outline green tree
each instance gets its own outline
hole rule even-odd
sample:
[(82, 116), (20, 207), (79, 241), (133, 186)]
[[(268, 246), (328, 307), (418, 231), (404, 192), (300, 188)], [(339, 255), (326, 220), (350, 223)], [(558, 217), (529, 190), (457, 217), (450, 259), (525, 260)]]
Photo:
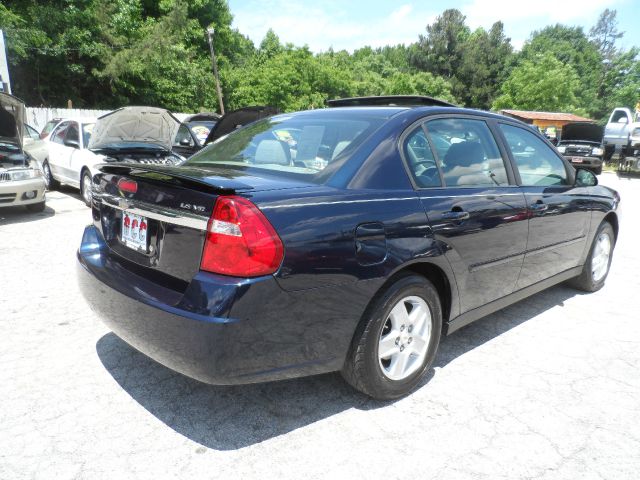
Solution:
[(475, 108), (488, 109), (499, 94), (500, 86), (508, 74), (507, 67), (513, 51), (509, 38), (505, 37), (503, 22), (495, 22), (488, 32), (481, 28), (473, 32), (463, 44), (461, 62), (456, 74), (456, 81), (454, 85), (454, 92), (464, 105)]
[(349, 95), (350, 79), (346, 71), (337, 69), (331, 61), (314, 55), (307, 47), (298, 48), (291, 45), (282, 46), (273, 32), (268, 32), (257, 55), (246, 66), (229, 71), (225, 79), (230, 109), (257, 104), (274, 106), (286, 111), (323, 107), (327, 98)]
[(97, 20), (95, 4), (91, 1), (74, 0), (39, 3), (24, 0), (20, 1), (10, 0), (0, 5), (0, 29), (4, 29), (11, 72), (13, 91), (30, 105), (65, 105), (69, 98), (78, 106), (93, 105), (102, 101), (109, 91), (108, 86), (93, 74), (94, 70), (101, 68), (107, 48), (99, 39), (101, 26)]
[(624, 106), (634, 109), (637, 103), (640, 102), (640, 49), (635, 47), (627, 51), (616, 55), (608, 66), (604, 80), (603, 97), (602, 120), (606, 119), (614, 107)]
[(617, 14), (615, 10), (606, 9), (601, 14), (596, 24), (589, 32), (590, 40), (598, 49), (603, 60), (600, 72), (597, 94), (598, 100), (595, 116), (604, 121), (609, 115), (612, 109), (618, 106), (625, 105), (633, 108), (636, 101), (640, 100), (639, 85), (637, 74), (639, 69), (637, 57), (638, 50), (634, 48), (627, 52), (621, 52), (617, 46), (617, 42), (625, 33), (618, 30)]
[(575, 90), (576, 100), (573, 105), (582, 109), (592, 115), (596, 115), (599, 109), (597, 95), (602, 69), (602, 57), (596, 46), (589, 40), (581, 27), (570, 27), (558, 24), (532, 33), (531, 39), (524, 46), (518, 57), (518, 63), (525, 61), (533, 61), (540, 55), (552, 54), (561, 64), (572, 67), (577, 76), (579, 84), (579, 88)]
[(614, 60), (618, 52), (617, 41), (623, 37), (625, 33), (618, 30), (617, 11), (615, 10), (605, 9), (600, 15), (596, 25), (589, 30), (589, 38), (595, 45), (599, 51), (603, 59), (610, 62)]
[(411, 49), (410, 56), (410, 62), (417, 69), (430, 72), (436, 75), (451, 79), (455, 77), (462, 61), (462, 52), (464, 44), (470, 35), (470, 31), (465, 22), (466, 17), (457, 9), (447, 9), (434, 22), (426, 27), (427, 35), (420, 35), (419, 40)]
[(551, 52), (523, 61), (518, 67), (514, 68), (509, 77), (502, 85), (501, 94), (492, 105), (494, 110), (509, 109), (535, 110), (583, 113), (583, 110), (579, 108), (577, 94), (581, 86), (577, 75), (572, 66), (561, 63)]

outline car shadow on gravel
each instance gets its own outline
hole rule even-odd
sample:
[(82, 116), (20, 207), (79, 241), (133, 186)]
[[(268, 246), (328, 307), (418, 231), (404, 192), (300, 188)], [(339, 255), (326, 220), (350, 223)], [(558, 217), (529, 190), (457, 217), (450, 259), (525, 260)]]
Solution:
[(16, 206), (12, 207), (4, 207), (0, 209), (0, 226), (19, 223), (24, 223), (36, 221), (56, 215), (56, 210), (48, 206), (46, 206), (44, 211), (36, 213), (29, 212), (24, 206)]
[(443, 367), (460, 356), (494, 339), (504, 333), (524, 323), (534, 317), (556, 306), (564, 306), (564, 302), (572, 297), (585, 294), (585, 292), (579, 291), (564, 284), (561, 284), (536, 294), (490, 315), (478, 320), (442, 339), (439, 351), (432, 367)]
[[(161, 365), (135, 350), (112, 332), (100, 338), (96, 345), (97, 354), (106, 369), (123, 389), (145, 409), (175, 431), (206, 447), (218, 450), (232, 450), (252, 445), (306, 426), (352, 408), (367, 410), (383, 407), (394, 403), (375, 401), (355, 391), (336, 373), (277, 382), (236, 386), (211, 386), (181, 375)], [(428, 381), (452, 360), (489, 341), (579, 293), (565, 286), (557, 286), (480, 320), (443, 339), (434, 366), (422, 383), (421, 387), (428, 388)]]

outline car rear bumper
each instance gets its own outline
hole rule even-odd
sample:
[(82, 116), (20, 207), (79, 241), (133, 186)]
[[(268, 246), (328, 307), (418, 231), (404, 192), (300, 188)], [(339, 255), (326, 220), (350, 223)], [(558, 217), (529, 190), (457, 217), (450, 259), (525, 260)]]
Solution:
[(217, 384), (239, 384), (283, 379), (338, 370), (342, 366), (350, 341), (331, 343), (332, 336), (343, 332), (325, 330), (333, 325), (330, 318), (324, 318), (326, 323), (317, 321), (324, 311), (299, 312), (301, 300), (283, 291), (272, 276), (249, 279), (241, 279), (199, 272), (184, 292), (173, 291), (138, 274), (109, 251), (95, 226), (85, 228), (82, 244), (78, 252), (78, 280), (81, 291), (90, 306), (114, 333), (138, 350), (169, 368), (206, 383)]
[[(41, 178), (33, 178), (33, 179), (14, 181), (0, 182), (0, 207), (9, 206), (17, 206), (41, 203), (45, 201), (45, 181)], [(28, 199), (27, 196), (34, 196)]]

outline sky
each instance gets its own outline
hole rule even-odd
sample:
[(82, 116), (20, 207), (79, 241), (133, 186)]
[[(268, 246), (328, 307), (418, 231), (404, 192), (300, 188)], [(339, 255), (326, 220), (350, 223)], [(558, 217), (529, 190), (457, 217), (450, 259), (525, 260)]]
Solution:
[(345, 49), (349, 51), (368, 45), (375, 47), (402, 43), (407, 44), (417, 41), (419, 34), (425, 33), (425, 27), (447, 8), (458, 8), (466, 17), (467, 25), (474, 29), (481, 26), (487, 29), (496, 21), (502, 20), (507, 34), (516, 49), (521, 47), (533, 31), (555, 23), (584, 27), (586, 33), (595, 24), (600, 13), (606, 8), (615, 9), (618, 13), (619, 30), (626, 32), (619, 45), (626, 49), (640, 45), (640, 0), (463, 0), (459, 1), (427, 0), (417, 1), (341, 0), (229, 0), (230, 11), (234, 16), (233, 25), (258, 45), (269, 28), (273, 29), (283, 43), (291, 42), (297, 46), (308, 45), (313, 52)]

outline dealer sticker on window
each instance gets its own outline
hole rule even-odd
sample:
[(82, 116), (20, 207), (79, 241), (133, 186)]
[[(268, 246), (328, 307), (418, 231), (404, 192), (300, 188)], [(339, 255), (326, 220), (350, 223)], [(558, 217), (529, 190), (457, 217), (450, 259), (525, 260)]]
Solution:
[(121, 240), (124, 245), (135, 250), (147, 251), (147, 241), (148, 223), (145, 217), (124, 211), (123, 214), (122, 219)]

